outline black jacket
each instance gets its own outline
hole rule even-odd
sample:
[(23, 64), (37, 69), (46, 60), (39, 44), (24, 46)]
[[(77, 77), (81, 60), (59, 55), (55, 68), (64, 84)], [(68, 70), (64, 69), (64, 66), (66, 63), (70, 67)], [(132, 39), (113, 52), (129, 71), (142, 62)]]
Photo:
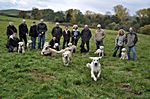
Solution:
[(33, 37), (37, 37), (38, 36), (37, 25), (32, 25), (30, 28), (29, 36)]
[(7, 42), (7, 46), (6, 44), (7, 48), (9, 48), (9, 46), (18, 47), (19, 40), (16, 36), (15, 38), (9, 38)]
[(28, 33), (28, 29), (26, 24), (23, 23), (19, 25), (19, 36), (26, 36), (26, 33)]
[(52, 30), (52, 36), (55, 37), (57, 38), (55, 39), (60, 39), (60, 38), (62, 35), (62, 28), (58, 27), (54, 27)]
[(15, 26), (13, 26), (9, 25), (7, 28), (7, 32), (6, 32), (8, 37), (14, 33), (17, 33), (17, 30)]
[(81, 32), (81, 39), (84, 41), (89, 41), (92, 35), (90, 29), (83, 29)]
[[(46, 33), (47, 29), (47, 25), (44, 23), (39, 23), (37, 27), (38, 34), (44, 35)], [(43, 32), (43, 33), (42, 34), (42, 32)]]
[(64, 40), (69, 40), (71, 35), (69, 30), (66, 31), (65, 29), (63, 32), (63, 36)]
[(50, 48), (54, 48), (54, 44), (59, 42), (57, 40), (53, 40), (53, 39), (49, 42)]
[[(78, 30), (72, 30), (71, 36), (73, 38), (79, 39), (80, 38), (80, 32)], [(75, 33), (75, 32), (77, 32)], [(76, 34), (77, 33), (77, 34)]]

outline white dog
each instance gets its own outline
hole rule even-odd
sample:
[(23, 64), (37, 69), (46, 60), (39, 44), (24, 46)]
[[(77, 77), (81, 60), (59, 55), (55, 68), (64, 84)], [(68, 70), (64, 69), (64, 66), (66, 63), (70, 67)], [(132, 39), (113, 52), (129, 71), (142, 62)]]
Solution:
[(69, 63), (71, 56), (71, 51), (66, 51), (62, 54), (62, 58), (64, 65), (68, 66), (69, 64)]
[(127, 57), (126, 48), (122, 48), (121, 52), (122, 50), (120, 59), (122, 59), (123, 60), (129, 58)]
[[(98, 81), (96, 80), (100, 77), (101, 71), (101, 64), (99, 63), (99, 59), (103, 58), (101, 57), (90, 57), (91, 60), (92, 58), (92, 62), (90, 63), (88, 63), (85, 65), (91, 69), (91, 77), (95, 80), (93, 81)], [(97, 73), (97, 75), (94, 74)]]
[(47, 42), (46, 41), (41, 52), (41, 55), (51, 55), (57, 53), (58, 53), (58, 51), (49, 47), (49, 43)]
[(66, 51), (70, 51), (72, 55), (73, 51), (77, 48), (76, 47), (74, 44), (73, 46), (71, 42), (70, 44), (69, 42), (68, 47), (66, 47), (66, 48), (59, 51), (57, 52), (60, 53), (64, 53)]
[(100, 48), (96, 50), (95, 54), (98, 54), (100, 56), (98, 57), (103, 57), (104, 55), (104, 46), (100, 46)]
[(19, 42), (18, 45), (19, 45), (18, 48), (18, 53), (25, 53), (24, 47), (24, 43), (23, 42)]
[(27, 44), (27, 48), (32, 49), (32, 40), (28, 40)]

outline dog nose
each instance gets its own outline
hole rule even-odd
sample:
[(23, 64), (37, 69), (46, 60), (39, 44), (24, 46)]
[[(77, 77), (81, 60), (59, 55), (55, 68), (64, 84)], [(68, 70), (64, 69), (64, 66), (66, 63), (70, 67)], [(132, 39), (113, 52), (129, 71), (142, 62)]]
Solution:
[(97, 64), (99, 63), (95, 63), (95, 66), (99, 65)]

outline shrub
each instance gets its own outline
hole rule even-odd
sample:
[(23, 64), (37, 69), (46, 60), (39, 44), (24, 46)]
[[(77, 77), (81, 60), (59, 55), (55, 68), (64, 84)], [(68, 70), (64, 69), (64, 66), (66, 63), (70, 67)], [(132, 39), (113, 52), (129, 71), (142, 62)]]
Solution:
[(145, 25), (145, 26), (140, 28), (139, 31), (140, 33), (150, 35), (150, 23), (149, 25)]

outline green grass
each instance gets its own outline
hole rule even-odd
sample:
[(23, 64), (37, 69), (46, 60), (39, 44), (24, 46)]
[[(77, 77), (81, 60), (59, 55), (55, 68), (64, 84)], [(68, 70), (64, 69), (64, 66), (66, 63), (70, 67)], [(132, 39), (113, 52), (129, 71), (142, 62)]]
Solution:
[[(106, 56), (100, 60), (102, 67), (102, 71), (101, 78), (97, 82), (93, 81), (90, 77), (90, 70), (86, 67), (86, 63), (92, 61), (87, 57), (92, 56), (97, 56), (93, 54), (96, 48), (94, 43), (93, 36), (90, 43), (90, 52), (86, 54), (80, 54), (79, 49), (79, 45), (76, 53), (74, 54), (70, 64), (68, 67), (63, 66), (63, 61), (62, 63), (61, 55), (49, 56), (41, 56), (39, 50), (26, 51), (25, 54), (12, 53), (8, 53), (5, 47), (6, 41), (6, 27), (9, 21), (14, 21), (17, 28), (20, 23), (22, 19), (0, 16), (0, 49), (1, 47), (0, 54), (0, 96), (3, 99), (15, 99), (19, 98), (34, 99), (54, 99), (58, 98), (67, 99), (97, 99), (116, 98), (114, 99), (134, 98), (149, 99), (150, 97), (150, 50), (150, 43), (149, 45), (150, 36), (146, 35), (138, 34), (139, 40), (136, 46), (137, 57), (137, 61), (126, 61), (128, 60), (123, 61), (117, 58), (112, 57), (114, 46), (114, 40), (116, 35), (116, 31), (109, 30), (105, 30), (107, 34), (106, 38), (104, 42), (105, 46), (105, 50)], [(47, 23), (49, 29), (46, 35), (46, 41), (49, 41), (51, 38), (51, 31), (53, 24), (51, 23)], [(30, 26), (33, 20), (27, 20), (28, 27)], [(92, 33), (94, 33), (94, 29), (92, 29)], [(81, 41), (77, 44), (80, 45)]]

